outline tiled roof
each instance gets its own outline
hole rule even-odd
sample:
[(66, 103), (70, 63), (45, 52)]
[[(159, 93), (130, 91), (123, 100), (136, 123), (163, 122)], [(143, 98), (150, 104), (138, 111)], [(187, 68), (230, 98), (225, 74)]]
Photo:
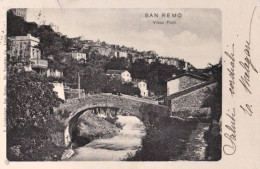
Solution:
[(120, 74), (128, 70), (107, 70), (106, 74)]
[(166, 100), (171, 100), (173, 99), (189, 93), (202, 88), (206, 86), (210, 85), (214, 83), (218, 83), (215, 81), (210, 81), (196, 85), (184, 90), (178, 92), (173, 94), (166, 97)]
[(183, 73), (185, 74), (181, 74), (174, 77), (172, 77), (166, 80), (167, 81), (174, 80), (184, 76), (187, 76), (201, 80), (206, 81), (207, 79), (203, 77), (193, 74), (189, 73)]

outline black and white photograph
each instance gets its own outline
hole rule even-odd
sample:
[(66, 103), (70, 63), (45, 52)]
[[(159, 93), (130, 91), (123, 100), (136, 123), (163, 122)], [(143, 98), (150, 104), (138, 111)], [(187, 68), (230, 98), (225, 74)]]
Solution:
[(11, 8), (6, 13), (7, 20), (6, 28), (6, 157), (9, 162), (26, 161), (173, 161), (219, 161), (222, 157), (222, 29), (222, 11), (216, 8), (80, 8)]

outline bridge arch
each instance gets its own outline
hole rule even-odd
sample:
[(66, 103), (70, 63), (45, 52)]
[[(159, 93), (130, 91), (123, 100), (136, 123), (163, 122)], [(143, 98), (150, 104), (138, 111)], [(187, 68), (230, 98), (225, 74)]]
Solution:
[[(104, 111), (106, 116), (115, 116), (120, 115), (135, 116), (141, 120), (142, 117), (138, 113), (123, 109), (118, 107), (112, 106), (108, 106), (104, 107), (100, 106), (95, 106), (91, 107), (87, 106), (87, 108), (82, 108), (77, 112), (73, 113), (73, 114), (69, 119), (66, 127), (64, 133), (64, 142), (66, 146), (70, 145), (71, 141), (72, 143), (73, 133), (73, 129), (75, 129), (78, 120), (80, 116), (88, 111), (94, 111), (94, 113), (97, 115), (102, 111), (95, 112), (96, 111), (95, 110), (99, 109)], [(109, 110), (109, 112), (106, 111)], [(113, 112), (110, 111), (113, 110)]]
[(142, 107), (149, 107), (152, 111), (152, 109), (156, 109), (157, 116), (163, 116), (167, 115), (168, 111), (168, 107), (159, 105), (151, 101), (140, 98), (138, 98), (131, 96), (120, 96), (109, 94), (99, 94), (87, 96), (83, 98), (75, 99), (67, 101), (54, 111), (58, 112), (62, 112), (59, 114), (67, 114), (61, 117), (61, 121), (62, 121), (65, 127), (64, 135), (65, 145), (69, 145), (71, 142), (71, 132), (73, 125), (77, 120), (85, 111), (97, 108), (103, 108), (112, 109), (116, 110), (118, 115), (120, 114), (122, 115), (135, 116), (144, 122), (149, 119), (148, 114), (142, 110)]

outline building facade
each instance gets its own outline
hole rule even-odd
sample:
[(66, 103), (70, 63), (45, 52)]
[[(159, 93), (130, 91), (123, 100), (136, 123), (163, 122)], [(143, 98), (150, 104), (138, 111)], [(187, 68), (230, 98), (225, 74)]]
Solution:
[(112, 77), (119, 78), (123, 81), (121, 82), (131, 82), (132, 80), (131, 74), (126, 70), (108, 70), (106, 74), (107, 75)]
[[(211, 110), (207, 108), (210, 106), (202, 106), (204, 105), (206, 100), (205, 100), (210, 94), (209, 90), (210, 91), (214, 90), (215, 87), (216, 89), (217, 83), (215, 82), (205, 82), (198, 85), (194, 86), (189, 89), (183, 90), (185, 91), (178, 92), (167, 97), (166, 98), (169, 107), (172, 113), (176, 115), (182, 115), (180, 114), (175, 114), (178, 112), (189, 112), (189, 114), (190, 114), (197, 111), (198, 112), (203, 113), (209, 115)], [(214, 102), (210, 103), (213, 104), (217, 104)]]
[(17, 16), (24, 18), (25, 21), (27, 18), (27, 9), (25, 8), (14, 8), (16, 9), (11, 9), (12, 13)]
[(149, 94), (147, 87), (147, 83), (144, 81), (136, 81), (138, 82), (134, 82), (134, 86), (139, 88), (140, 92), (140, 95), (143, 97), (148, 97), (148, 92)]
[(63, 72), (58, 70), (48, 69), (46, 72), (47, 77), (51, 78), (51, 79), (50, 83), (54, 85), (53, 91), (57, 92), (58, 97), (61, 99), (65, 100), (64, 85), (63, 80), (60, 78), (63, 78)]
[(114, 52), (114, 56), (117, 58), (127, 58), (127, 52), (116, 50)]
[(89, 49), (90, 53), (97, 52), (101, 55), (105, 56), (109, 56), (111, 54), (112, 50), (111, 48), (104, 46), (96, 45), (92, 45), (94, 46), (89, 46)]
[(167, 96), (168, 96), (181, 91), (189, 88), (195, 85), (197, 85), (206, 81), (206, 79), (202, 77), (188, 73), (184, 73), (186, 74), (183, 74), (176, 76), (175, 75), (171, 78), (167, 80)]
[(63, 77), (63, 72), (58, 70), (56, 70), (48, 69), (47, 72), (47, 77), (58, 77), (59, 78)]
[(27, 36), (15, 36), (15, 37), (11, 39), (11, 59), (14, 58), (15, 58), (22, 62), (30, 61), (30, 64), (25, 67), (26, 72), (27, 71), (31, 71), (33, 70), (37, 72), (42, 74), (46, 73), (46, 70), (48, 66), (48, 64), (47, 60), (45, 60), (41, 59), (41, 52), (38, 46), (40, 42), (41, 41), (37, 38), (30, 35), (32, 34), (27, 34)]
[(86, 61), (86, 53), (76, 52), (72, 52), (72, 58), (76, 59), (78, 61), (82, 60)]

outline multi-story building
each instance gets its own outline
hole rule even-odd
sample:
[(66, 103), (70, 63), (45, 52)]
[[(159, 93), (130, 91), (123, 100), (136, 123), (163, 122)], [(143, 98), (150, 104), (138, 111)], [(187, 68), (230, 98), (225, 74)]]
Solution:
[(63, 76), (63, 72), (58, 70), (48, 69), (47, 72), (47, 77), (53, 77), (62, 78)]
[(47, 60), (45, 60), (41, 59), (41, 52), (38, 46), (40, 42), (39, 38), (34, 38), (36, 37), (31, 36), (31, 34), (27, 34), (27, 36), (15, 36), (15, 37), (10, 40), (12, 40), (11, 45), (11, 59), (14, 58), (18, 59), (20, 61), (24, 61), (24, 62), (28, 61), (31, 63), (25, 67), (26, 72), (27, 71), (31, 71), (33, 70), (41, 74), (45, 74), (48, 66), (48, 64)]
[(123, 51), (115, 50), (114, 52), (114, 56), (118, 58), (127, 58), (127, 52)]
[(131, 74), (126, 70), (107, 70), (107, 71), (106, 75), (116, 78), (121, 79), (123, 83), (124, 82), (130, 82), (132, 81)]
[(59, 98), (64, 99), (65, 99), (63, 81), (61, 80), (57, 80), (63, 77), (63, 72), (56, 70), (48, 69), (47, 71), (48, 65), (48, 61), (46, 60), (41, 59), (41, 51), (36, 47), (39, 45), (40, 41), (39, 39), (34, 37), (29, 34), (26, 36), (17, 36), (13, 38), (12, 37), (11, 48), (11, 59), (16, 59), (21, 62), (28, 62), (30, 63), (26, 66), (25, 67), (25, 71), (35, 71), (40, 74), (48, 77), (52, 77), (52, 79), (50, 82), (54, 87), (53, 91), (57, 92)]
[(149, 63), (150, 64), (154, 62), (156, 62), (156, 58), (145, 58), (145, 61)]
[(25, 21), (27, 18), (27, 9), (25, 8), (13, 8), (15, 9), (11, 9), (12, 13), (17, 16), (24, 18)]
[(95, 52), (97, 52), (101, 55), (105, 56), (109, 56), (111, 54), (112, 50), (112, 49), (106, 46), (95, 45), (91, 45), (90, 47), (89, 45), (89, 51), (90, 53)]
[(202, 83), (206, 81), (207, 79), (200, 76), (199, 76), (192, 74), (189, 73), (185, 73), (177, 76), (175, 75), (174, 74), (172, 78), (166, 80), (167, 82), (167, 96), (171, 95), (178, 92), (182, 91), (191, 87)]
[(178, 67), (180, 66), (179, 61), (179, 60), (175, 58), (165, 57), (159, 57), (158, 59), (159, 63), (168, 65), (172, 65)]
[(76, 52), (72, 52), (72, 58), (76, 59), (78, 61), (82, 60), (86, 61), (86, 53)]
[(138, 80), (133, 82), (135, 87), (138, 87), (140, 91), (140, 95), (143, 97), (148, 97), (148, 93), (147, 84), (145, 81), (141, 80)]

